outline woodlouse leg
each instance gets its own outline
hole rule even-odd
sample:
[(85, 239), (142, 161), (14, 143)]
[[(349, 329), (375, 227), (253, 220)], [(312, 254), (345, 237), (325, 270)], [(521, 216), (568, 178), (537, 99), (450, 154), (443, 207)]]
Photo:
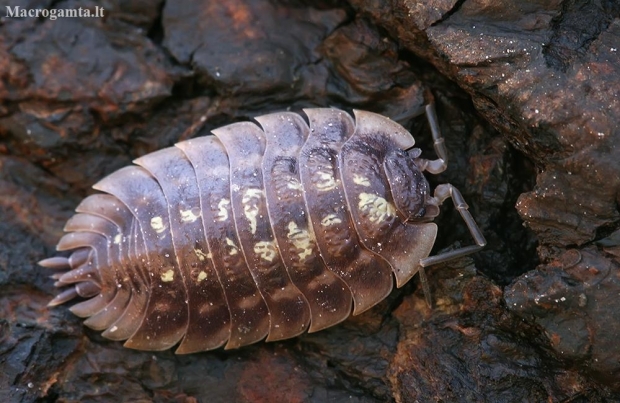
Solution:
[(435, 190), (434, 197), (440, 206), (446, 199), (451, 198), (455, 207), (465, 222), (476, 244), (460, 248), (429, 257), (420, 260), (420, 279), (427, 302), (430, 307), (430, 292), (423, 268), (455, 259), (463, 257), (481, 250), (486, 244), (486, 240), (480, 229), (471, 214), (468, 210), (468, 206), (460, 192), (452, 184), (440, 184)]

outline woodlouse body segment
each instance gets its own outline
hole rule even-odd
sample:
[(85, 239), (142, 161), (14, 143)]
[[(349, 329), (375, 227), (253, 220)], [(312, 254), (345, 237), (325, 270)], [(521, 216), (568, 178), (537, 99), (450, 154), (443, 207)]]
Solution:
[(355, 127), (352, 118), (346, 113), (333, 109), (313, 109), (305, 111), (309, 118), (311, 134), (301, 150), (300, 157), (301, 175), (305, 199), (313, 226), (321, 229), (316, 232), (318, 247), (328, 267), (345, 282), (354, 299), (353, 313), (358, 314), (370, 308), (387, 296), (392, 288), (391, 270), (388, 263), (382, 259), (375, 259), (370, 251), (363, 248), (359, 241), (345, 196), (341, 175), (338, 164), (338, 155), (342, 146), (353, 133)]
[(230, 315), (230, 339), (225, 347), (234, 348), (253, 343), (265, 338), (269, 330), (269, 319), (267, 307), (249, 270), (247, 263), (239, 249), (240, 242), (238, 238), (231, 205), (231, 189), (229, 177), (230, 167), (228, 154), (222, 143), (215, 137), (203, 137), (176, 144), (188, 157), (192, 164), (196, 173), (200, 194), (201, 216), (209, 247), (209, 253), (206, 257), (212, 259), (223, 289)]
[(317, 331), (342, 321), (348, 317), (351, 311), (352, 301), (351, 294), (346, 291), (346, 284), (337, 276), (329, 270), (321, 258), (317, 247), (315, 231), (310, 221), (304, 197), (300, 172), (299, 155), (309, 133), (309, 128), (299, 115), (291, 113), (277, 113), (257, 118), (266, 135), (267, 148), (263, 157), (262, 169), (264, 181), (271, 185), (265, 187), (266, 196), (271, 224), (277, 241), (282, 259), (288, 270), (291, 280), (304, 295), (309, 307), (311, 320), (309, 331)]
[(240, 243), (240, 251), (244, 256), (254, 280), (268, 308), (270, 325), (267, 340), (278, 340), (293, 337), (305, 331), (310, 321), (309, 309), (303, 295), (292, 283), (282, 261), (269, 220), (265, 195), (261, 163), (265, 147), (265, 133), (253, 123), (245, 122), (231, 125), (213, 131), (226, 148), (230, 159), (231, 167), (230, 171), (231, 205)]
[[(189, 353), (221, 347), (235, 348), (262, 340), (280, 340), (323, 329), (370, 308), (388, 296), (393, 287), (392, 272), (399, 288), (419, 272), (427, 299), (429, 294), (424, 267), (476, 252), (486, 243), (458, 190), (448, 184), (439, 185), (432, 196), (423, 172), (438, 173), (446, 168), (447, 155), (431, 104), (425, 108), (435, 143), (438, 160), (422, 159), (411, 135), (401, 126), (377, 114), (355, 110), (355, 118), (337, 109), (305, 109), (309, 124), (298, 114), (283, 112), (256, 117), (259, 125), (244, 121), (213, 130), (214, 136), (192, 139), (142, 157), (98, 182), (93, 188), (102, 192), (85, 198), (65, 227), (66, 235), (58, 242), (58, 251), (72, 251), (69, 257), (48, 258), (39, 264), (56, 270), (56, 286), (66, 288), (49, 303), (53, 307), (79, 296), (85, 299), (69, 308), (78, 316), (87, 318), (84, 323), (112, 340), (124, 340), (127, 347), (145, 350), (164, 350), (178, 344), (177, 353)], [(429, 257), (438, 230), (432, 219), (439, 214), (439, 205), (451, 197), (477, 244)]]

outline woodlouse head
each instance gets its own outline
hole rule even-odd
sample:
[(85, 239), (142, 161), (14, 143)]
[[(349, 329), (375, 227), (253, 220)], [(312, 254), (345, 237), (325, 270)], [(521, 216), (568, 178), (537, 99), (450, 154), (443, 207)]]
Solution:
[(405, 218), (406, 221), (417, 222), (428, 222), (433, 220), (439, 213), (439, 208), (436, 201), (431, 197), (429, 184), (422, 172), (416, 164), (415, 160), (420, 154), (420, 149), (413, 149), (407, 152), (399, 150), (391, 153), (386, 158), (384, 164), (385, 171), (396, 207)]

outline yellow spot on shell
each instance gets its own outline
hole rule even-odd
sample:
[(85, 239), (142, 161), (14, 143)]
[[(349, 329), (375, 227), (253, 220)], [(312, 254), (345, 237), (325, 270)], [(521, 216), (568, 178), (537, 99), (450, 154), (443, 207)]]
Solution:
[(201, 212), (197, 209), (189, 209), (187, 210), (180, 210), (181, 220), (183, 222), (193, 222), (197, 220), (200, 216)]
[(204, 261), (206, 259), (210, 259), (212, 258), (212, 254), (210, 252), (208, 253), (204, 253), (201, 249), (195, 248), (194, 251), (196, 255), (199, 259), (200, 261)]
[(201, 271), (198, 276), (197, 278), (197, 282), (200, 282), (206, 279), (207, 277), (207, 273), (203, 271)]
[(299, 227), (295, 222), (291, 221), (288, 225), (288, 232), (287, 236), (289, 240), (291, 240), (294, 246), (299, 250), (302, 250), (298, 254), (300, 261), (304, 261), (307, 257), (311, 255), (314, 245), (314, 241), (307, 230), (299, 228)]
[(334, 214), (330, 214), (326, 216), (321, 220), (321, 225), (325, 227), (335, 225), (342, 223), (342, 220), (336, 215)]
[(227, 199), (222, 199), (218, 204), (218, 213), (216, 217), (216, 220), (222, 222), (227, 220), (228, 218), (228, 213), (227, 206), (230, 205), (230, 201)]
[(254, 248), (254, 252), (262, 259), (271, 262), (274, 260), (278, 252), (274, 242), (262, 241), (255, 244)]
[(288, 183), (287, 186), (289, 189), (302, 191), (303, 190), (303, 186), (302, 185), (297, 179), (293, 178), (291, 178)]
[(166, 227), (165, 227), (163, 222), (162, 217), (158, 216), (151, 218), (150, 224), (153, 229), (155, 232), (160, 233), (164, 231)]
[(120, 244), (122, 240), (122, 235), (120, 234), (118, 234), (114, 237), (113, 242), (115, 244)]
[(335, 179), (332, 173), (323, 171), (324, 172), (318, 172), (317, 177), (318, 175), (318, 181), (316, 182), (316, 186), (319, 191), (328, 191), (336, 188), (337, 184)]
[(353, 182), (358, 185), (362, 186), (369, 187), (371, 186), (370, 182), (368, 178), (358, 174), (354, 174), (353, 178)]
[(173, 281), (174, 277), (174, 271), (171, 269), (170, 269), (165, 272), (161, 274), (161, 278), (162, 282), (169, 282)]
[(368, 193), (361, 193), (359, 196), (358, 208), (369, 216), (370, 222), (377, 223), (383, 222), (396, 214), (395, 208), (385, 199), (377, 195)]
[(226, 242), (227, 246), (231, 247), (230, 252), (229, 250), (229, 255), (232, 256), (236, 255), (238, 253), (238, 249), (234, 242), (229, 238), (226, 238)]
[(257, 217), (259, 212), (259, 208), (263, 192), (261, 189), (254, 188), (250, 188), (245, 191), (242, 199), (242, 203), (245, 217), (249, 221), (250, 227), (250, 233), (255, 234), (257, 227)]

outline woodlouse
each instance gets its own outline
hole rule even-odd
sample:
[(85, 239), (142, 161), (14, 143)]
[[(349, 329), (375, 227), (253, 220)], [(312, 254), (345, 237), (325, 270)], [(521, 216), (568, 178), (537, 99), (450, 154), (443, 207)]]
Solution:
[[(431, 127), (438, 160), (422, 159), (410, 133), (390, 119), (370, 112), (354, 111), (355, 121), (348, 113), (335, 109), (305, 109), (309, 124), (298, 114), (285, 112), (256, 117), (259, 126), (250, 122), (235, 123), (212, 131), (216, 135), (196, 138), (138, 158), (133, 165), (117, 170), (92, 187), (102, 192), (85, 198), (67, 224), (57, 250), (72, 252), (69, 257), (53, 257), (39, 262), (43, 266), (60, 270), (55, 276), (57, 287), (69, 286), (49, 303), (52, 307), (79, 296), (87, 299), (69, 308), (76, 315), (87, 318), (85, 324), (113, 340), (126, 340), (125, 347), (146, 350), (165, 350), (180, 342), (176, 353), (189, 353), (221, 347), (235, 348), (262, 340), (278, 340), (324, 329), (372, 307), (387, 296), (393, 287), (392, 272), (399, 288), (419, 271), (426, 296), (430, 298), (423, 267), (476, 252), (486, 244), (460, 193), (451, 184), (438, 185), (432, 197), (423, 170), (436, 174), (446, 169), (447, 155), (432, 104), (423, 108)], [(428, 258), (438, 229), (432, 221), (439, 213), (439, 205), (450, 196), (477, 244)]]

